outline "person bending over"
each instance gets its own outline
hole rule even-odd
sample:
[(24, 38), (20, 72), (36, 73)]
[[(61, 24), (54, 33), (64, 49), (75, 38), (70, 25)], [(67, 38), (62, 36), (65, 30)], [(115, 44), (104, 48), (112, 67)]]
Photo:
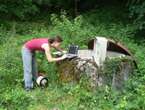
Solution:
[(49, 63), (50, 62), (54, 62), (62, 60), (66, 58), (66, 57), (65, 53), (63, 56), (57, 58), (53, 58), (51, 55), (51, 53), (50, 49), (53, 48), (54, 48), (62, 52), (64, 51), (60, 48), (60, 46), (63, 41), (61, 37), (59, 36), (57, 36), (53, 38), (36, 38), (28, 41), (23, 45), (22, 50), (23, 70), (24, 68), (24, 86), (26, 90), (31, 90), (33, 87), (33, 79), (36, 79), (38, 75), (36, 60), (35, 56), (35, 52), (38, 51), (44, 51), (47, 59)]

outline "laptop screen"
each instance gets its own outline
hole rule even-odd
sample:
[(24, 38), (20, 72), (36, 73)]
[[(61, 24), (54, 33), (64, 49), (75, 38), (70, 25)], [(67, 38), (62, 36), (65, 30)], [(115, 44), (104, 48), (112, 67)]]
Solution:
[(79, 46), (77, 45), (69, 45), (68, 54), (78, 54), (78, 52)]

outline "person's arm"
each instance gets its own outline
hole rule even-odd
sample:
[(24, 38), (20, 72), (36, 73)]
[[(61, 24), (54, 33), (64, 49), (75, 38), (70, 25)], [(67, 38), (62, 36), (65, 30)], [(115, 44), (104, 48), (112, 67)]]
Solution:
[(58, 48), (54, 48), (57, 50), (63, 53), (64, 54), (68, 52), (63, 49), (59, 47), (56, 47)]
[(48, 44), (43, 44), (42, 47), (45, 51), (45, 52), (48, 62), (53, 62), (62, 60), (66, 58), (66, 55), (61, 56), (63, 57), (54, 58), (52, 57), (50, 52), (50, 48)]
[(55, 49), (61, 52), (63, 52), (63, 49), (59, 47), (55, 48)]

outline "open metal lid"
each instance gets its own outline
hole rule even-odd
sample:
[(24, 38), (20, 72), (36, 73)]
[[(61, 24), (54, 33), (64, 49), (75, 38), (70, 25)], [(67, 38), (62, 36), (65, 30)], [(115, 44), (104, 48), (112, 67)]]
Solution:
[[(118, 42), (113, 41), (115, 40), (106, 39), (108, 40), (107, 43), (107, 51), (111, 51), (125, 54), (126, 55), (132, 56), (131, 52), (124, 46), (120, 43)], [(95, 39), (91, 39), (88, 43), (88, 49), (93, 49), (94, 47), (94, 40), (97, 40)]]
[[(128, 49), (119, 42), (113, 41), (115, 40), (107, 39), (107, 51), (110, 51), (119, 53), (130, 56), (133, 60), (136, 67), (137, 67), (137, 65), (136, 61), (134, 57)], [(88, 49), (93, 50), (94, 48), (94, 40), (98, 40), (95, 38), (93, 39), (91, 39), (88, 43)]]

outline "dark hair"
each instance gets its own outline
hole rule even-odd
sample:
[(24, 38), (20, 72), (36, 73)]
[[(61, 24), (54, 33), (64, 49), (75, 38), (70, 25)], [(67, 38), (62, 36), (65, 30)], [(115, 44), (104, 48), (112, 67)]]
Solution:
[(56, 41), (57, 42), (63, 42), (63, 39), (59, 36), (57, 36), (53, 38), (49, 38), (48, 40), (50, 44), (51, 44)]

